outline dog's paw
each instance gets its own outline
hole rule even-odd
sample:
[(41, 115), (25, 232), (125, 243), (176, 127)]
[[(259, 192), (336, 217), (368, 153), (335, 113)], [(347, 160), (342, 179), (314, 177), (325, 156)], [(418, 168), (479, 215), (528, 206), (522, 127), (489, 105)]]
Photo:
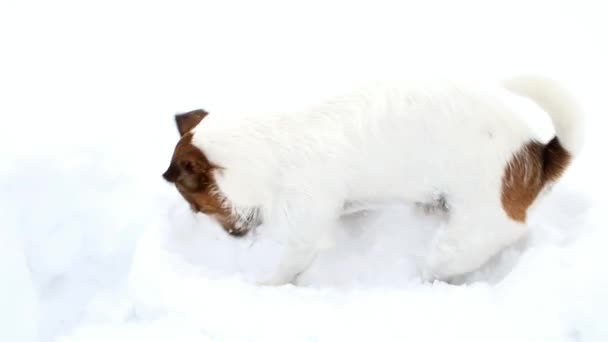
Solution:
[(432, 270), (427, 267), (425, 267), (420, 271), (421, 281), (424, 283), (433, 283), (437, 278), (434, 274)]
[(256, 282), (256, 284), (260, 286), (271, 287), (275, 287), (290, 284), (294, 281), (293, 277), (282, 276), (280, 275), (275, 275), (275, 276), (262, 280)]
[(447, 246), (443, 245), (436, 245), (426, 258), (424, 265), (421, 271), (421, 275), (423, 282), (432, 283), (437, 281), (446, 282), (454, 276), (463, 273), (463, 266), (458, 254), (453, 252), (453, 250)]

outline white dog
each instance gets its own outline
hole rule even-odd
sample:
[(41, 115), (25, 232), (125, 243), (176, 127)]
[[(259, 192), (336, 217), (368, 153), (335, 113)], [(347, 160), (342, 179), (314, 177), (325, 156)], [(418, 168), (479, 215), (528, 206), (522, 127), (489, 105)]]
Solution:
[[(263, 223), (286, 229), (288, 248), (275, 275), (265, 283), (278, 284), (289, 282), (309, 265), (335, 222), (352, 202), (407, 201), (445, 212), (446, 220), (434, 239), (423, 273), (425, 279), (446, 279), (475, 270), (503, 248), (526, 234), (526, 212), (546, 185), (558, 179), (582, 145), (582, 114), (572, 96), (556, 82), (539, 77), (521, 77), (494, 84), (457, 84), (449, 82), (376, 85), (329, 101), (317, 107), (290, 113), (232, 114), (208, 114), (202, 110), (176, 115), (177, 126), (182, 136), (176, 148), (169, 168), (164, 174), (165, 179), (173, 183), (195, 211), (211, 215), (231, 234), (240, 236)], [(551, 120), (555, 129), (555, 136), (543, 137), (530, 123), (531, 118)]]

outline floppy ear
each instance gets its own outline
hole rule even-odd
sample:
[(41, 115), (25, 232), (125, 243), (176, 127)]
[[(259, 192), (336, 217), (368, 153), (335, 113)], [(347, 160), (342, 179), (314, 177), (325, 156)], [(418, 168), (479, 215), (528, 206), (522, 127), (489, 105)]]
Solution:
[(181, 136), (187, 133), (195, 127), (208, 113), (201, 109), (189, 112), (175, 115), (175, 120), (177, 128)]

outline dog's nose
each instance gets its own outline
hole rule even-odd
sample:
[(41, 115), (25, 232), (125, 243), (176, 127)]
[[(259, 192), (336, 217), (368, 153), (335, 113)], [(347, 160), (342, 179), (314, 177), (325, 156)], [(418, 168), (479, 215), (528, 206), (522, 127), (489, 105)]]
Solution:
[(177, 180), (178, 172), (174, 166), (172, 165), (162, 174), (164, 175), (162, 175), (165, 180), (169, 182), (175, 182), (176, 178)]

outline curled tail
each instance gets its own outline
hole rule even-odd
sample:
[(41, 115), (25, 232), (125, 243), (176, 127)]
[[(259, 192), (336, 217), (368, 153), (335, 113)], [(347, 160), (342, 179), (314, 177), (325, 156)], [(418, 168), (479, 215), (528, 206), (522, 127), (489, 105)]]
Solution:
[(556, 135), (544, 148), (542, 155), (543, 172), (545, 181), (554, 181), (561, 175), (573, 157), (577, 156), (583, 147), (583, 137), (584, 115), (573, 95), (559, 83), (548, 78), (533, 76), (520, 76), (503, 81), (503, 86), (515, 94), (529, 98), (540, 106), (550, 117), (555, 129)]

